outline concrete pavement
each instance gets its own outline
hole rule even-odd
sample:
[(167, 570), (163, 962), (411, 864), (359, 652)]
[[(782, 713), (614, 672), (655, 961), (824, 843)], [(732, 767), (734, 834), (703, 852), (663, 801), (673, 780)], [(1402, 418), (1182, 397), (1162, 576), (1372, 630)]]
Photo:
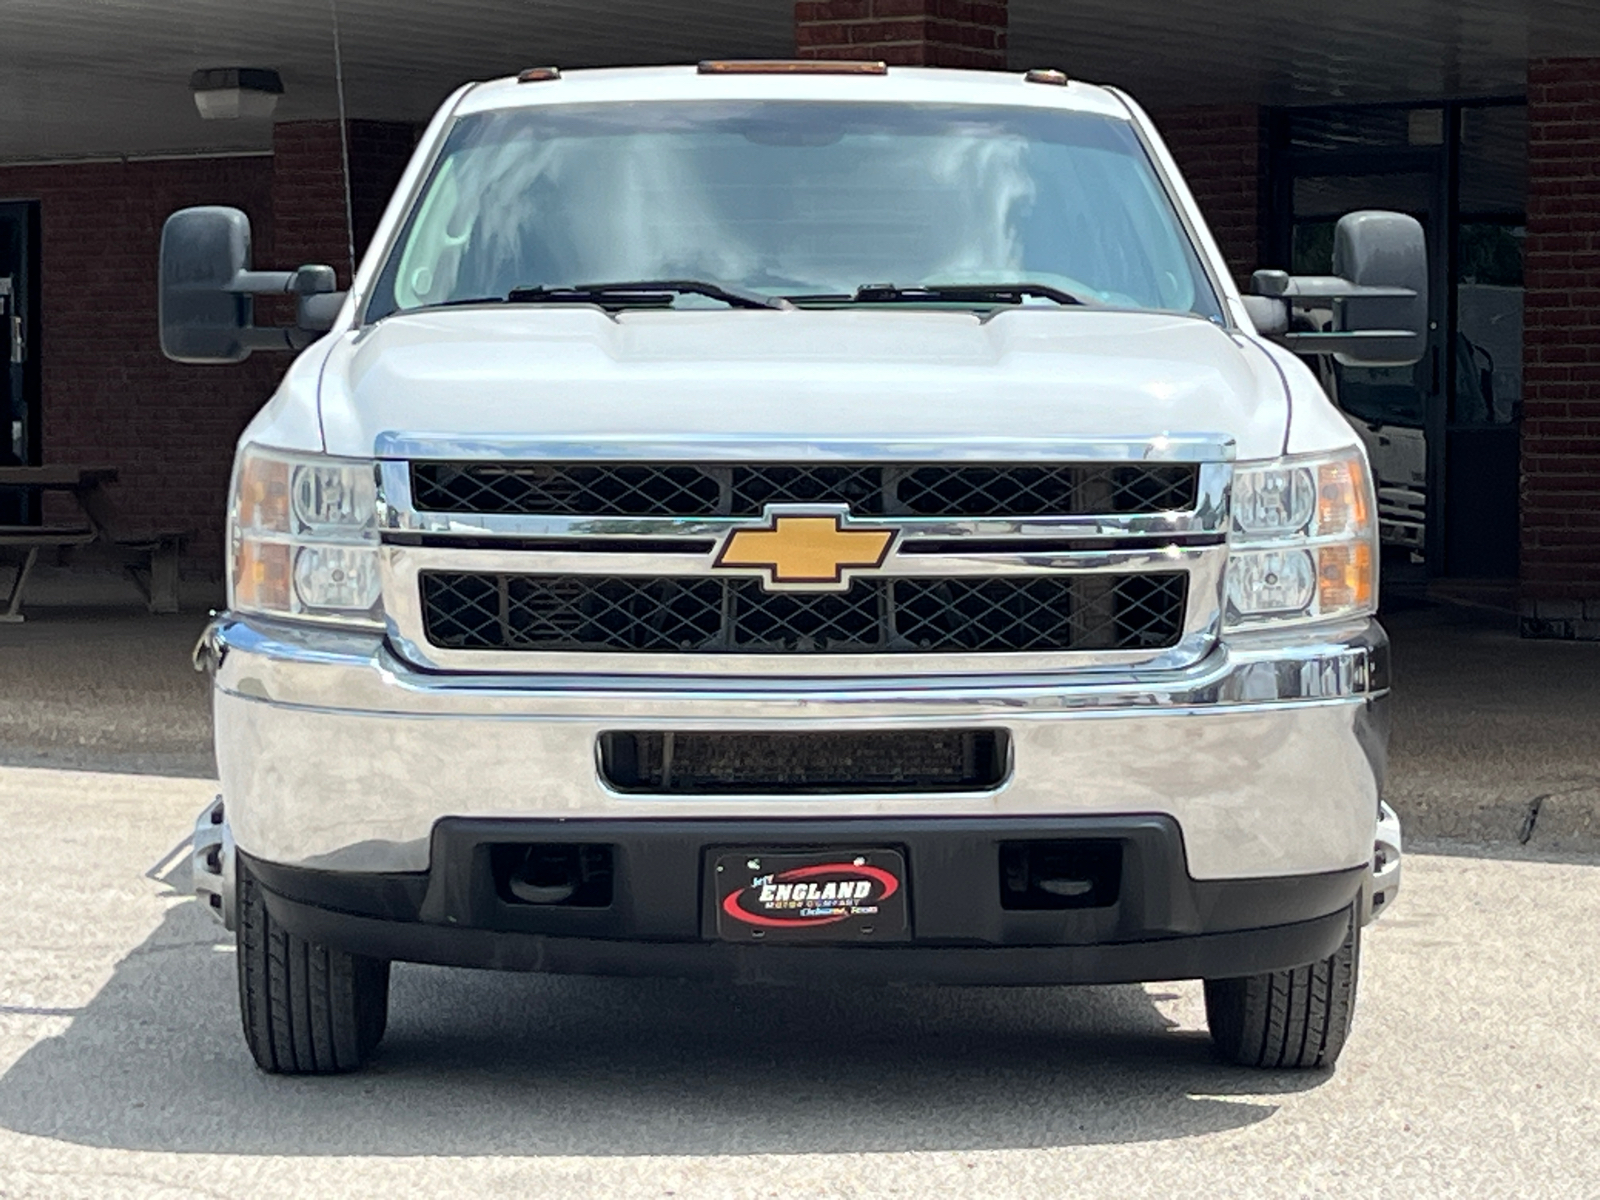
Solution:
[(1085, 989), (961, 990), (717, 988), (666, 982), (541, 978), (397, 967), (390, 1036), (372, 1071), (338, 1080), (275, 1080), (253, 1070), (237, 1029), (230, 944), (187, 895), (186, 868), (167, 858), (176, 836), (210, 792), (205, 780), (3, 767), (0, 777), (0, 1196), (624, 1195), (1351, 1195), (1590, 1196), (1600, 1189), (1600, 1042), (1594, 962), (1600, 954), (1600, 865), (1452, 855), (1413, 856), (1399, 908), (1370, 931), (1356, 1033), (1336, 1074), (1251, 1073), (1212, 1060), (1195, 984)]

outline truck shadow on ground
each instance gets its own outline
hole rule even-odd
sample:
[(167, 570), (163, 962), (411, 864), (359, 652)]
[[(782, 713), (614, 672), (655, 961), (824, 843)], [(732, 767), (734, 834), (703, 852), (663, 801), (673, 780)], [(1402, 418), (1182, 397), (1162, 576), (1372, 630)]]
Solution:
[(1318, 1086), (1327, 1075), (1247, 1072), (1217, 1063), (1204, 1035), (1174, 1030), (1142, 988), (1053, 989), (857, 989), (824, 981), (803, 987), (725, 987), (680, 982), (538, 977), (397, 966), (388, 1036), (372, 1068), (350, 1077), (275, 1079), (254, 1070), (237, 1027), (231, 940), (192, 902), (174, 904), (157, 930), (118, 965), (111, 979), (60, 1035), (36, 1043), (0, 1079), (0, 1127), (92, 1146), (189, 1152), (291, 1155), (675, 1155), (995, 1149), (1172, 1139), (1249, 1126), (1277, 1111), (1263, 1096)]

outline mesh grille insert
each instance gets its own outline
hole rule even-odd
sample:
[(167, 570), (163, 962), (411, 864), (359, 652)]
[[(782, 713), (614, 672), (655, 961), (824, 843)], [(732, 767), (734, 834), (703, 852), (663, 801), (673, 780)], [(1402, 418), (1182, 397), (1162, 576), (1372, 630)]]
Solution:
[(425, 632), (429, 643), (446, 649), (829, 654), (1159, 649), (1175, 645), (1183, 628), (1188, 576), (1184, 573), (929, 579), (880, 577), (858, 580), (845, 592), (766, 592), (755, 578), (677, 578), (422, 572), (421, 581)]
[(613, 732), (600, 735), (601, 765), (607, 784), (620, 791), (649, 794), (706, 793), (780, 794), (898, 793), (990, 790), (1003, 782), (1007, 769), (1007, 737), (1002, 730), (931, 730), (836, 733), (668, 732)]
[(1195, 464), (751, 464), (712, 466), (678, 463), (480, 463), (414, 462), (411, 467), (413, 505), (420, 511), (484, 514), (701, 517), (758, 515), (771, 503), (847, 503), (856, 514), (888, 516), (1008, 517), (1096, 514), (1133, 514), (1191, 510), (1196, 499), (1197, 471)]

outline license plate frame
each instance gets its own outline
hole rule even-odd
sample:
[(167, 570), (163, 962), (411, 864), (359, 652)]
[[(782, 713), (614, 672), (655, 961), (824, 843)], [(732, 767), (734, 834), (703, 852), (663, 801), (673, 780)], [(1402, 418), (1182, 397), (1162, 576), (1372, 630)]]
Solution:
[(709, 888), (718, 939), (746, 944), (876, 943), (906, 941), (910, 937), (907, 872), (904, 852), (896, 849), (777, 849), (720, 847), (710, 852)]

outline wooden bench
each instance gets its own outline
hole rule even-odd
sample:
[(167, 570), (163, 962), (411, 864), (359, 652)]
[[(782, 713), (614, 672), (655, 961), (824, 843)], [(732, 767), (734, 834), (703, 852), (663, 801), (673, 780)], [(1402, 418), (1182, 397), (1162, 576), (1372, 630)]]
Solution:
[(24, 551), (0, 620), (20, 621), (23, 590), (41, 549), (73, 550), (92, 547), (88, 552), (121, 568), (140, 590), (151, 613), (176, 613), (179, 608), (179, 564), (181, 548), (191, 533), (185, 530), (134, 531), (124, 528), (104, 487), (118, 477), (114, 467), (83, 467), (58, 464), (42, 466), (0, 466), (0, 486), (34, 492), (55, 491), (70, 493), (86, 520), (86, 526), (0, 526), (0, 548), (13, 547)]
[(0, 611), (0, 621), (14, 623), (23, 620), (20, 611), (24, 589), (42, 549), (68, 550), (88, 547), (91, 556), (118, 565), (139, 590), (151, 614), (166, 614), (179, 612), (179, 569), (181, 548), (190, 535), (188, 531), (170, 530), (107, 535), (93, 529), (0, 526), (0, 549), (12, 548), (24, 551)]
[(155, 614), (179, 612), (179, 570), (181, 549), (192, 533), (184, 530), (158, 530), (132, 533), (113, 533), (102, 542), (107, 555), (117, 562), (143, 595), (149, 612)]
[(82, 546), (94, 541), (99, 534), (92, 528), (25, 526), (0, 526), (0, 548), (19, 549), (24, 552), (21, 561), (15, 565), (15, 574), (3, 609), (0, 613), (0, 622), (15, 623), (23, 619), (20, 608), (25, 586), (38, 558), (40, 550)]

